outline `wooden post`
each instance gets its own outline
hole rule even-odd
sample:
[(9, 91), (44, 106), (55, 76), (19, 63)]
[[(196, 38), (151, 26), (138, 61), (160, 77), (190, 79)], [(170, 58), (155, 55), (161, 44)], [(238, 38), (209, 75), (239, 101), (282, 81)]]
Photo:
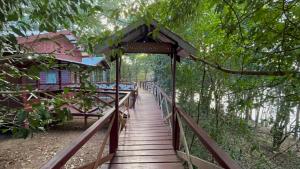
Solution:
[(172, 71), (172, 110), (173, 128), (173, 146), (174, 150), (179, 150), (180, 132), (178, 120), (176, 114), (176, 80), (176, 52), (175, 48), (173, 48), (171, 56), (172, 62), (171, 61)]
[(120, 66), (119, 64), (120, 60), (120, 56), (117, 55), (116, 64), (116, 84), (115, 101), (115, 117), (114, 119), (112, 128), (110, 134), (110, 143), (109, 150), (110, 154), (116, 152), (118, 145), (118, 141), (119, 125), (118, 121), (119, 117), (119, 90), (120, 72)]
[(61, 91), (62, 87), (62, 78), (61, 67), (60, 66), (61, 62), (58, 62), (59, 66), (58, 74), (59, 88)]
[(76, 72), (73, 72), (73, 76), (74, 78), (72, 84), (73, 82), (76, 86), (77, 84), (77, 76)]
[(82, 78), (79, 72), (78, 73), (79, 84), (80, 86), (82, 82)]
[(36, 89), (40, 90), (38, 89), (40, 89), (39, 86), (39, 80), (36, 80)]
[(84, 126), (87, 127), (87, 118), (88, 118), (86, 114), (84, 116)]

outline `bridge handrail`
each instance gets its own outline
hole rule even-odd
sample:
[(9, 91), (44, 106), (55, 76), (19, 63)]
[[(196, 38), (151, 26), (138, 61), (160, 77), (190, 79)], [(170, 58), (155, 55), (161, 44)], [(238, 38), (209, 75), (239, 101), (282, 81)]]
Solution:
[[(98, 120), (91, 126), (81, 134), (78, 138), (73, 141), (66, 147), (62, 150), (57, 153), (52, 159), (42, 166), (42, 169), (59, 169), (64, 166), (67, 161), (94, 135), (95, 135), (97, 131), (110, 121), (109, 127), (110, 127), (113, 121), (114, 120), (110, 120), (114, 117), (115, 107), (113, 107), (106, 111), (106, 112), (104, 116), (103, 116)], [(103, 149), (100, 155), (100, 159), (96, 159), (96, 161), (88, 164), (83, 167), (83, 168), (93, 168), (95, 164), (99, 165), (102, 164), (98, 161), (102, 161), (102, 163), (109, 160), (112, 158), (112, 154), (109, 154), (109, 155), (102, 158)], [(130, 96), (133, 92), (127, 92), (127, 93), (119, 102), (119, 106), (121, 106), (125, 104), (129, 100)], [(106, 144), (105, 140), (102, 144)]]
[[(219, 164), (221, 166), (224, 168), (229, 169), (240, 169), (239, 165), (223, 150), (219, 147), (215, 141), (210, 137), (206, 131), (197, 124), (195, 120), (186, 113), (180, 106), (176, 104), (175, 106), (175, 110), (177, 114), (180, 117), (185, 121), (187, 125), (195, 134), (208, 151), (209, 151)], [(172, 103), (172, 99), (157, 85), (152, 81), (148, 81), (144, 82), (140, 82), (140, 86), (148, 90), (152, 90), (153, 94), (157, 96), (159, 104), (163, 101), (162, 97), (163, 98), (171, 105)]]

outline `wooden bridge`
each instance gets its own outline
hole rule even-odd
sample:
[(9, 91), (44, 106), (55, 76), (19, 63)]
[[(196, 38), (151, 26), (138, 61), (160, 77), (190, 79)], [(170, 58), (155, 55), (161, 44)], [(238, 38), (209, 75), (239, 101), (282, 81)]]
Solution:
[(130, 117), (127, 122), (126, 127), (121, 133), (119, 137), (119, 146), (114, 158), (110, 163), (112, 168), (121, 169), (126, 169), (124, 168), (132, 169), (139, 168), (137, 169), (146, 168), (162, 168), (166, 169), (171, 168), (183, 168), (180, 159), (177, 157), (172, 145), (171, 127), (164, 121), (162, 112), (159, 107), (154, 98), (148, 91), (141, 90), (139, 94), (140, 99), (137, 104), (134, 110), (130, 112)]
[[(176, 87), (175, 83), (176, 69), (176, 63), (183, 58), (189, 58), (196, 61), (197, 49), (174, 33), (167, 29), (162, 27), (155, 21), (148, 23), (141, 21), (129, 26), (110, 38), (100, 46), (96, 46), (95, 50), (97, 54), (104, 54), (111, 57), (111, 60), (116, 62), (116, 74), (115, 79), (116, 89), (111, 92), (115, 93), (114, 100), (114, 106), (109, 109), (104, 115), (64, 149), (59, 152), (41, 168), (45, 169), (62, 168), (71, 157), (102, 127), (108, 126), (107, 132), (98, 148), (98, 152), (94, 160), (77, 168), (84, 169), (109, 168), (126, 169), (143, 168), (150, 169), (187, 168), (191, 169), (195, 167), (202, 169), (218, 168), (235, 169), (241, 168), (232, 160), (228, 154), (219, 147), (213, 139), (182, 109), (176, 103)], [(172, 71), (171, 76), (172, 81), (170, 98), (158, 85), (151, 82), (140, 82), (139, 96), (135, 90), (119, 96), (120, 71), (121, 55), (125, 53), (137, 53), (164, 54), (170, 57)], [(204, 160), (190, 154), (185, 135), (183, 125), (193, 132), (206, 150), (210, 152), (216, 164)], [(135, 98), (134, 105), (130, 106), (130, 97)], [(108, 145), (108, 153), (104, 153), (105, 146)], [(112, 40), (116, 40), (116, 44), (112, 44)]]
[[(240, 167), (221, 149), (217, 145), (206, 133), (206, 132), (197, 125), (195, 121), (190, 117), (177, 105), (176, 109), (181, 136), (179, 149), (174, 149), (175, 136), (172, 131), (172, 127), (175, 123), (171, 111), (171, 100), (158, 86), (151, 82), (143, 82), (139, 85), (144, 89), (139, 89), (139, 94), (136, 98), (136, 103), (135, 108), (129, 109), (129, 97), (138, 91), (129, 92), (119, 101), (119, 119), (118, 123), (120, 127), (118, 137), (116, 152), (110, 152), (106, 155), (103, 154), (109, 137), (112, 133), (112, 128), (115, 117), (115, 107), (108, 110), (105, 115), (90, 127), (67, 147), (58, 153), (48, 162), (42, 167), (43, 169), (62, 168), (65, 164), (101, 127), (108, 126), (106, 135), (103, 139), (102, 145), (98, 146), (99, 151), (94, 161), (77, 168), (82, 169), (94, 169), (98, 168), (109, 169), (133, 169), (138, 168), (157, 169), (161, 168), (166, 169), (176, 168), (177, 169), (186, 168), (215, 169), (225, 168), (236, 169)], [(186, 123), (212, 155), (219, 165), (212, 163), (196, 157), (190, 154), (187, 145), (182, 126), (182, 120)], [(113, 146), (114, 140), (110, 140), (109, 144), (110, 150)], [(124, 119), (124, 114), (128, 115), (127, 119)], [(164, 113), (162, 109), (166, 110)], [(126, 124), (124, 125), (125, 120)]]

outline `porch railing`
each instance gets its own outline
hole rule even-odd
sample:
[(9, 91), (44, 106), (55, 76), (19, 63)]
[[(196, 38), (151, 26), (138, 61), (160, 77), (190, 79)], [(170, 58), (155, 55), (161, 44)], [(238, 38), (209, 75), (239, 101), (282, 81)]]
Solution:
[[(42, 166), (42, 169), (59, 169), (63, 167), (72, 156), (92, 138), (100, 129), (108, 124), (108, 128), (100, 146), (95, 160), (76, 168), (83, 169), (95, 169), (99, 167), (104, 163), (111, 160), (115, 153), (109, 153), (104, 155), (105, 146), (108, 142), (109, 137), (112, 131), (112, 125), (117, 114), (119, 117), (119, 127), (123, 122), (123, 116), (125, 113), (129, 108), (129, 100), (131, 95), (136, 94), (132, 91), (130, 92), (126, 92), (126, 94), (119, 102), (119, 112), (115, 113), (116, 111), (115, 106), (106, 111), (103, 116), (99, 119), (91, 126), (81, 134), (78, 138), (73, 141), (65, 148), (57, 153), (52, 159)], [(122, 127), (120, 127), (118, 133), (112, 133), (118, 136), (121, 131)]]

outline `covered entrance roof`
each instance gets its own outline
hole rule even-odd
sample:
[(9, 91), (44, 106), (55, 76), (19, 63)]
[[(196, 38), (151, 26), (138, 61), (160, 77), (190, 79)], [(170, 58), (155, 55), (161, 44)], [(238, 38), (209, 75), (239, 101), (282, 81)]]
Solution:
[(110, 37), (102, 44), (97, 45), (95, 49), (95, 54), (101, 54), (103, 53), (108, 56), (111, 55), (111, 50), (115, 48), (123, 49), (124, 53), (140, 53), (163, 54), (175, 54), (177, 57), (177, 61), (180, 58), (190, 58), (194, 59), (197, 53), (197, 49), (189, 43), (173, 32), (166, 28), (162, 27), (155, 21), (152, 21), (149, 25), (144, 21), (139, 21), (121, 30), (121, 31)]

